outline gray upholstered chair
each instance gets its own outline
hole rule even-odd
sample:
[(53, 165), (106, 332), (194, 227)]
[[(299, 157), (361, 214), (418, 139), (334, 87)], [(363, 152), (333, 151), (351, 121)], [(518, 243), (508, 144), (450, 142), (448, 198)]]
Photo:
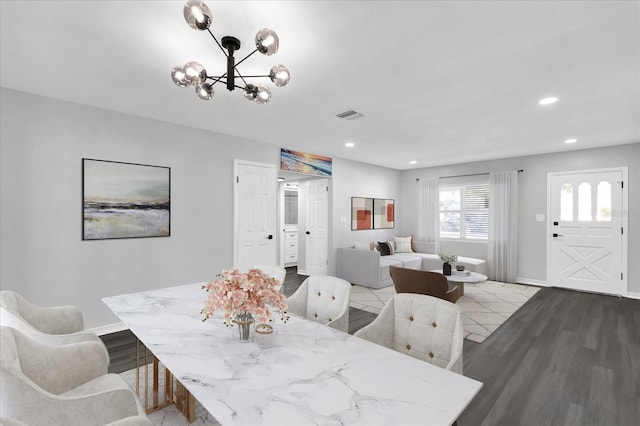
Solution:
[(460, 374), (463, 372), (463, 340), (464, 336), (462, 312), (459, 307), (445, 300), (426, 295), (407, 293), (401, 293), (393, 296), (387, 303), (379, 315), (372, 323), (357, 331), (354, 335), (372, 342), (406, 354)]
[(99, 342), (81, 342), (52, 346), (38, 343), (13, 328), (2, 326), (0, 330), (0, 416), (10, 424), (25, 424), (30, 426), (47, 425), (85, 426), (98, 425), (150, 425), (140, 401), (126, 382), (119, 375), (106, 373), (109, 361)]
[(31, 303), (18, 293), (8, 290), (0, 291), (0, 325), (11, 327), (18, 330), (32, 339), (40, 343), (53, 345), (87, 341), (92, 341), (102, 343), (101, 339), (93, 332), (84, 330), (83, 316), (80, 308), (73, 306), (39, 307)]
[(339, 278), (330, 276), (310, 276), (303, 282), (295, 293), (287, 299), (288, 312), (319, 322), (341, 331), (348, 332), (349, 320), (349, 306), (351, 291), (351, 285), (349, 282)]
[(448, 301), (454, 303), (462, 296), (463, 290), (462, 284), (450, 284), (445, 276), (440, 273), (413, 269), (403, 268), (392, 265), (389, 268), (389, 272), (394, 284), (395, 289), (397, 293), (409, 293), (422, 294), (440, 298)]

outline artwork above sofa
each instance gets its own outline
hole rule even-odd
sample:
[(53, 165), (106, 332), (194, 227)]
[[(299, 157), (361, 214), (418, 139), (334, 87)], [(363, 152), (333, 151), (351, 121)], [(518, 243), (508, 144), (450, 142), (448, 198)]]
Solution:
[[(405, 237), (395, 237), (393, 241), (381, 242), (355, 242), (353, 247), (337, 248), (337, 276), (348, 281), (353, 284), (374, 288), (379, 288), (394, 285), (389, 273), (389, 266), (393, 265), (405, 268), (423, 270), (436, 270), (442, 268), (442, 261), (437, 253), (437, 243), (429, 242), (411, 241), (407, 250)], [(486, 274), (486, 260), (459, 256), (456, 265), (464, 265), (466, 270)], [(379, 243), (384, 243), (389, 246), (388, 255), (383, 255), (379, 247)]]

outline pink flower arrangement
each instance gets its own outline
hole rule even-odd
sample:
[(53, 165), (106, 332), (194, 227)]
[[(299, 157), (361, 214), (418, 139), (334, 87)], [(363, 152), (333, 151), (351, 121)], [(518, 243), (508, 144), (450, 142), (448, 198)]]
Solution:
[(219, 278), (206, 284), (202, 287), (208, 292), (202, 312), (205, 321), (214, 315), (217, 310), (222, 309), (224, 313), (224, 323), (229, 326), (236, 315), (250, 313), (258, 322), (269, 322), (271, 318), (271, 309), (280, 313), (282, 321), (287, 322), (286, 308), (287, 310), (286, 297), (278, 289), (280, 282), (276, 279), (264, 273), (258, 269), (251, 269), (246, 273), (242, 273), (235, 268), (217, 274)]

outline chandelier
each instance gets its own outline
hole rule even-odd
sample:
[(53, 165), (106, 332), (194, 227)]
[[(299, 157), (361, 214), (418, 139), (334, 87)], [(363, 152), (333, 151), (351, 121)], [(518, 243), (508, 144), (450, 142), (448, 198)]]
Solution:
[(267, 28), (261, 29), (255, 36), (256, 49), (236, 63), (234, 53), (241, 48), (240, 40), (231, 36), (223, 36), (219, 42), (209, 28), (212, 23), (212, 13), (206, 4), (199, 0), (190, 0), (183, 7), (184, 18), (190, 27), (199, 31), (208, 31), (227, 59), (226, 73), (218, 76), (210, 75), (200, 63), (193, 61), (187, 63), (183, 66), (175, 66), (171, 72), (171, 78), (176, 85), (183, 88), (194, 85), (196, 94), (200, 99), (209, 100), (213, 98), (214, 94), (213, 86), (218, 82), (226, 84), (227, 90), (232, 91), (237, 88), (244, 90), (244, 97), (259, 104), (268, 103), (271, 97), (271, 91), (267, 86), (247, 83), (245, 78), (254, 78), (269, 77), (276, 87), (286, 86), (290, 79), (290, 73), (287, 67), (283, 65), (274, 65), (268, 75), (242, 75), (237, 67), (257, 51), (269, 57), (277, 52), (279, 44), (279, 38), (275, 32)]

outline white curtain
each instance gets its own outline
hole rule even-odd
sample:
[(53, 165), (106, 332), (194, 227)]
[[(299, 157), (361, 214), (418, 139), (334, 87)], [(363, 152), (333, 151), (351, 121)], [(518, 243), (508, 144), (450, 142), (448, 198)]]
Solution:
[(428, 179), (419, 179), (419, 231), (416, 240), (430, 242), (439, 242), (439, 233), (440, 229), (439, 214), (439, 183), (438, 178), (432, 178)]
[(517, 231), (518, 221), (517, 206), (518, 180), (517, 171), (511, 172), (490, 173), (489, 214), (489, 233), (487, 266), (489, 279), (504, 282), (515, 283), (517, 275)]

